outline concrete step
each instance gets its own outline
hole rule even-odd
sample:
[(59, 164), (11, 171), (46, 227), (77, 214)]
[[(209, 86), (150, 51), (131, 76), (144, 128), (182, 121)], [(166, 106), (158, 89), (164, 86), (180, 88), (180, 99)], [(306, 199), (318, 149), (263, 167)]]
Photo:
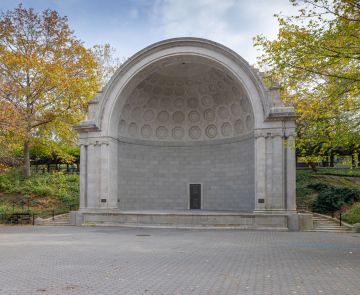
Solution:
[(342, 228), (330, 227), (316, 227), (318, 228), (313, 228), (313, 230), (328, 230), (343, 231), (350, 231), (346, 228)]
[(344, 231), (328, 230), (318, 230), (312, 229), (314, 230), (308, 230), (305, 232), (320, 232), (335, 233), (352, 233), (352, 234), (355, 232), (349, 231)]
[(41, 224), (41, 226), (70, 226), (70, 224)]
[(70, 223), (67, 221), (46, 221), (43, 223)]
[(63, 214), (56, 216), (54, 216), (54, 221), (51, 216), (50, 218), (44, 220), (42, 224), (42, 225), (47, 226), (69, 226), (70, 224), (70, 222), (69, 213), (65, 213), (67, 214)]
[(339, 224), (325, 217), (314, 214), (313, 221), (313, 228), (312, 230), (308, 230), (308, 232), (322, 232), (341, 233), (354, 233), (346, 227)]
[(69, 225), (69, 223), (52, 223), (48, 222), (50, 223), (44, 223), (41, 225)]

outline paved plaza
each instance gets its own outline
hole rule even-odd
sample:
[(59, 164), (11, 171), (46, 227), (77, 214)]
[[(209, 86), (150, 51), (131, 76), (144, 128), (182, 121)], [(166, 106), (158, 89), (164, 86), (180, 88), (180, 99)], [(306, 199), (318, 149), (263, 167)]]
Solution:
[(196, 294), (360, 294), (360, 234), (350, 234), (290, 232), (272, 232), (225, 230), (132, 229), (126, 228), (23, 226), (0, 226), (0, 294)]

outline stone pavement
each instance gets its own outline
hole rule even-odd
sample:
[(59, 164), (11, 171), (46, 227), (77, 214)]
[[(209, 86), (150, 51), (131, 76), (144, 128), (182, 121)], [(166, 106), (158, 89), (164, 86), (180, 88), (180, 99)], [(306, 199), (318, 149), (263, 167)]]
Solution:
[(0, 294), (174, 294), (352, 294), (360, 294), (360, 234), (296, 232), (270, 232), (227, 230), (191, 230), (68, 227), (0, 226)]

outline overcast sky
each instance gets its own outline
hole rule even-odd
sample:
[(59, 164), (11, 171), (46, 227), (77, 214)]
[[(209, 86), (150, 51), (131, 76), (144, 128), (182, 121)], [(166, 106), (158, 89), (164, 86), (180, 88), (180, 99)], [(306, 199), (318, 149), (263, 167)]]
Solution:
[(0, 9), (4, 11), (11, 10), (23, 2), (23, 7), (28, 8), (33, 7), (35, 11), (40, 12), (48, 8), (55, 10), (62, 16), (68, 16), (70, 29), (75, 30), (75, 35), (84, 42), (86, 47), (91, 47), (92, 45), (109, 43), (116, 49), (116, 56), (128, 58), (145, 47), (161, 40), (178, 37), (197, 37), (204, 38), (221, 43), (238, 53), (251, 64), (256, 63), (256, 57), (260, 54), (253, 46), (253, 37), (263, 34), (270, 39), (275, 39), (278, 31), (277, 19), (272, 15), (282, 12), (287, 15), (292, 15), (297, 11), (288, 0), (0, 0)]

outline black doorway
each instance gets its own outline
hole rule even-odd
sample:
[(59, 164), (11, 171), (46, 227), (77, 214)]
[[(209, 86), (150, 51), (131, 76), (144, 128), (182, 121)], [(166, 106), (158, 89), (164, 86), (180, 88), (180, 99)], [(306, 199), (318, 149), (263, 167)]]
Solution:
[(201, 184), (190, 184), (190, 209), (201, 209)]

